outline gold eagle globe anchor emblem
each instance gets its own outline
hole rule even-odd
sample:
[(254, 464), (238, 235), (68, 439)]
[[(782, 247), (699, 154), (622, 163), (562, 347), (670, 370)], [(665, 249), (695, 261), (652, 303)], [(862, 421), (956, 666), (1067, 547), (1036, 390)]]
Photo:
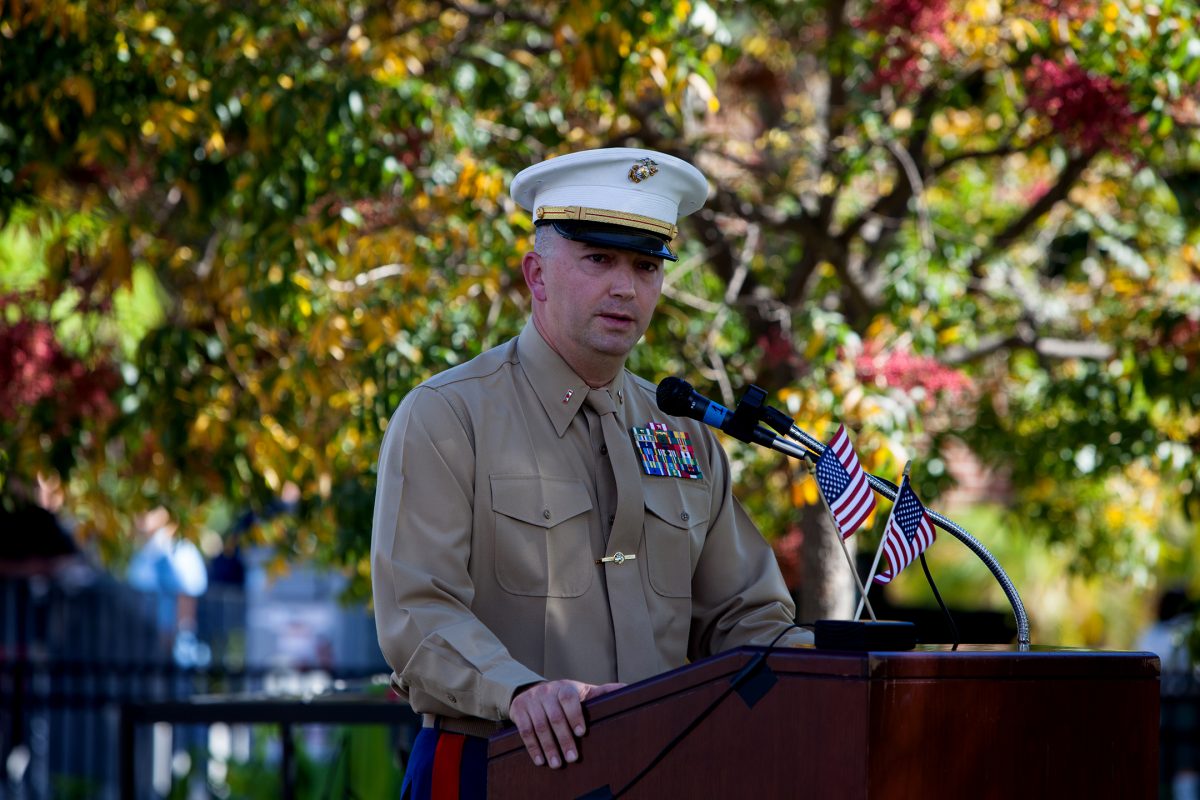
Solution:
[(643, 158), (632, 166), (628, 174), (629, 180), (635, 183), (639, 183), (655, 175), (658, 171), (656, 162), (649, 158)]

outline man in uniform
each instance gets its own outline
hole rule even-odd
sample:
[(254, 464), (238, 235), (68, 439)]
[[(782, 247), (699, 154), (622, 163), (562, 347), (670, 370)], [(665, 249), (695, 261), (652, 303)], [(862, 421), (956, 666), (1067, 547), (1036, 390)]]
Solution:
[(486, 736), (501, 719), (515, 722), (533, 762), (558, 768), (579, 758), (577, 737), (586, 733), (581, 702), (740, 644), (810, 642), (809, 634), (793, 627), (794, 608), (770, 548), (732, 496), (728, 458), (709, 430), (696, 421), (666, 416), (656, 408), (655, 385), (625, 371), (624, 362), (652, 319), (678, 218), (700, 209), (707, 196), (707, 181), (695, 167), (675, 157), (647, 150), (613, 148), (574, 153), (534, 165), (515, 176), (511, 196), (535, 217), (535, 248), (522, 258), (522, 272), (532, 296), (532, 318), (517, 338), (431, 379), (407, 395), (390, 423), (381, 449), (372, 546), (374, 599), (380, 645), (394, 672), (393, 685), (425, 719), (406, 774), (406, 796), (423, 797), (431, 779), (463, 797), (482, 790)]

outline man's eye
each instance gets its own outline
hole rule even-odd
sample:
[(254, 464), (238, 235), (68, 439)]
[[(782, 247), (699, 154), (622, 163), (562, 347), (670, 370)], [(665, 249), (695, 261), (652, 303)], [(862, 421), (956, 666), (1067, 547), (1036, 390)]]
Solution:
[(639, 264), (639, 268), (645, 271), (652, 272), (659, 270), (659, 265), (654, 262), (650, 262), (646, 261)]

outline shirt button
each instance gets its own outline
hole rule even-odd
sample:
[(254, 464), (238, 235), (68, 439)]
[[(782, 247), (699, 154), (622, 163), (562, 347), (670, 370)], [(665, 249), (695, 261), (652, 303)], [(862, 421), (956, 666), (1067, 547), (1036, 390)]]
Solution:
[(606, 444), (602, 444), (600, 448), (600, 452), (603, 456), (608, 454), (608, 449)]
[(613, 514), (608, 517), (608, 523), (610, 527), (613, 523), (615, 518)]
[(690, 519), (689, 515), (686, 511), (681, 513), (680, 517), (682, 521), (686, 522)]
[(550, 519), (552, 515), (550, 510), (548, 509), (544, 509), (543, 513), (543, 517), (548, 520)]

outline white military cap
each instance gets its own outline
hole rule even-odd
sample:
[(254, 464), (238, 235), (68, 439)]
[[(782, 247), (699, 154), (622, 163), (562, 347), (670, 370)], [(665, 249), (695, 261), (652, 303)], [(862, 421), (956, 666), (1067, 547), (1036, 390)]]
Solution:
[(579, 152), (553, 158), (522, 170), (514, 179), (509, 190), (516, 203), (532, 213), (536, 224), (551, 224), (565, 238), (677, 260), (667, 244), (676, 237), (678, 219), (700, 209), (707, 198), (708, 184), (702, 173), (688, 162), (664, 153), (636, 148), (606, 148)]

